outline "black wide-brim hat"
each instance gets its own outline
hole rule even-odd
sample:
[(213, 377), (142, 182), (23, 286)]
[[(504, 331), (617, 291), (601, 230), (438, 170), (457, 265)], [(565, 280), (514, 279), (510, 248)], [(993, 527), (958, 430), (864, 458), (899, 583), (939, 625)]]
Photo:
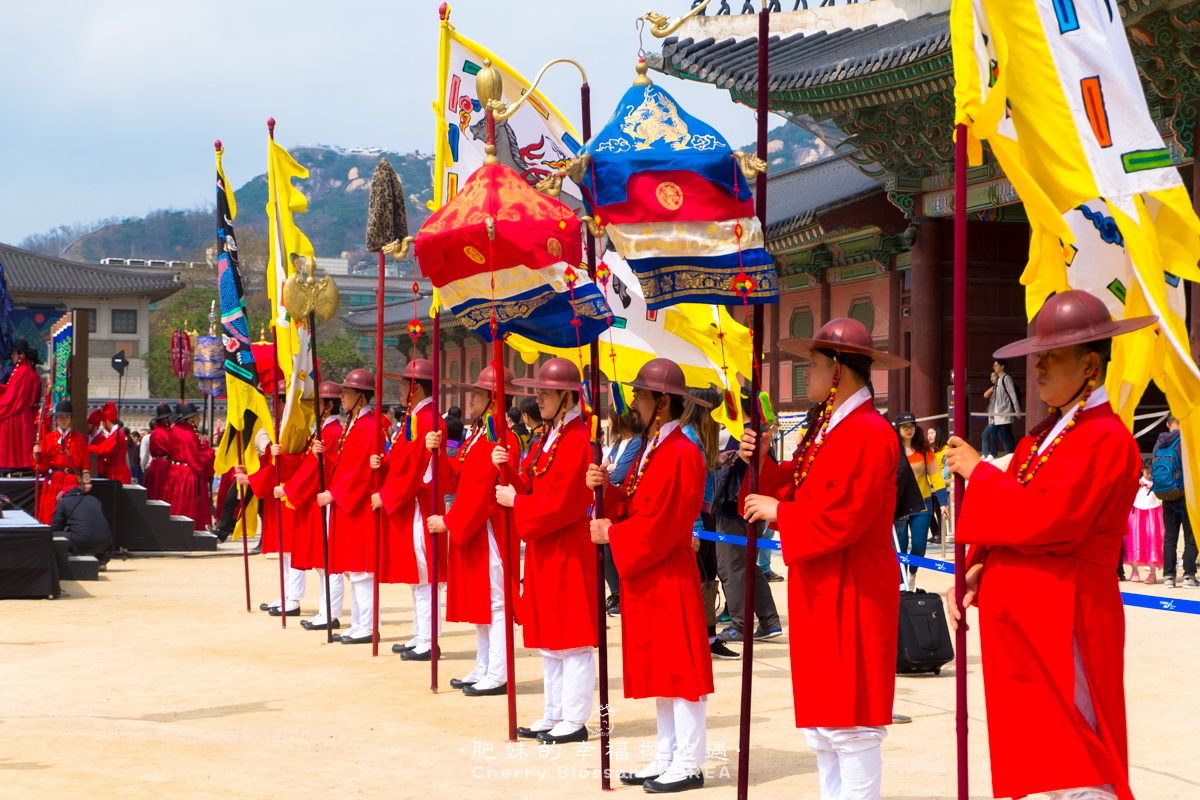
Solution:
[(1117, 321), (1113, 319), (1103, 301), (1084, 290), (1069, 290), (1054, 295), (1047, 299), (1037, 315), (1034, 335), (1005, 346), (994, 352), (994, 358), (1003, 359), (1033, 355), (1053, 349), (1103, 340), (1149, 327), (1158, 323), (1158, 317), (1146, 316)]
[(780, 349), (803, 359), (811, 359), (811, 351), (826, 349), (838, 352), (859, 354), (869, 357), (872, 361), (872, 370), (888, 370), (899, 369), (909, 366), (909, 361), (900, 357), (874, 348), (874, 343), (870, 333), (862, 323), (848, 318), (836, 318), (827, 323), (811, 338), (795, 338), (778, 340), (777, 344)]
[(199, 412), (195, 405), (191, 402), (181, 403), (176, 405), (176, 411), (173, 417), (179, 421), (186, 420), (198, 416)]
[(156, 414), (152, 421), (155, 422), (170, 418), (174, 416), (174, 410), (170, 404), (166, 403), (161, 403), (157, 405)]
[(67, 399), (62, 399), (56, 404), (54, 412), (56, 416), (61, 415), (73, 415), (73, 406), (71, 400)]

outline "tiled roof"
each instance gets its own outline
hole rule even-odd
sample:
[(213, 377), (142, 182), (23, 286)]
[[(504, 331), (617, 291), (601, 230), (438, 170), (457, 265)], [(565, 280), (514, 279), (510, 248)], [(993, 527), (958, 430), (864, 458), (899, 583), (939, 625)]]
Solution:
[[(383, 330), (385, 334), (406, 333), (406, 326), (414, 318), (414, 304), (411, 298), (406, 300), (383, 304), (384, 318)], [(363, 333), (374, 333), (378, 327), (377, 306), (361, 308), (342, 316), (344, 327), (348, 330)], [(432, 292), (421, 292), (416, 305), (416, 316), (427, 329), (431, 328), (430, 311), (432, 303)], [(442, 328), (461, 324), (457, 317), (447, 312), (442, 315)]]
[(0, 260), (10, 294), (67, 295), (92, 294), (132, 294), (147, 295), (154, 299), (164, 298), (184, 288), (185, 284), (176, 280), (173, 275), (159, 272), (145, 272), (126, 268), (71, 261), (47, 256), (0, 243)]
[[(950, 49), (949, 11), (858, 29), (848, 28), (831, 32), (797, 33), (783, 38), (771, 37), (769, 51), (771, 92), (780, 92), (807, 88), (854, 79), (895, 69)], [(691, 38), (664, 40), (661, 58), (647, 58), (651, 67), (667, 74), (687, 77), (736, 91), (757, 91), (757, 38), (715, 40), (712, 36), (698, 42)]]
[[(806, 164), (768, 177), (767, 229), (768, 239), (784, 233), (780, 226), (790, 225), (799, 218), (810, 217), (818, 210), (848, 198), (882, 191), (878, 184), (845, 159), (829, 158), (814, 164)], [(810, 223), (801, 221), (800, 226)]]

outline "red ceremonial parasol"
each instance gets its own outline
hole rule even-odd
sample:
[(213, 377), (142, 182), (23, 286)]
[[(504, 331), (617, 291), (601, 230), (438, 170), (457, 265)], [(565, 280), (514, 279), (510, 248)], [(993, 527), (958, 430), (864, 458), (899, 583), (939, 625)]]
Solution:
[(186, 402), (185, 382), (192, 364), (192, 349), (191, 340), (186, 330), (178, 329), (172, 333), (171, 342), (171, 355), (173, 371), (180, 382), (180, 402)]

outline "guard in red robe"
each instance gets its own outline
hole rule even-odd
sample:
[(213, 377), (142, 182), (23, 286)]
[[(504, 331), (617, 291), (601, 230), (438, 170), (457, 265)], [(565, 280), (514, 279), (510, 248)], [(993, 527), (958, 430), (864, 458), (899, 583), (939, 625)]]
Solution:
[[(341, 402), (347, 411), (348, 423), (339, 440), (337, 458), (326, 491), (317, 495), (318, 506), (332, 506), (330, 517), (330, 570), (335, 573), (347, 573), (351, 584), (351, 627), (346, 633), (333, 637), (345, 644), (364, 644), (373, 641), (373, 580), (375, 568), (375, 524), (370, 502), (371, 473), (370, 460), (378, 420), (370, 404), (374, 396), (375, 377), (369, 370), (356, 369), (348, 373), (342, 385)], [(325, 453), (323, 443), (314, 442), (313, 448)]]
[[(588, 487), (605, 489), (605, 510), (612, 517), (591, 522), (592, 542), (610, 545), (620, 579), (624, 689), (625, 698), (656, 698), (657, 724), (656, 760), (637, 773), (621, 773), (620, 780), (625, 785), (642, 785), (647, 792), (679, 792), (704, 786), (701, 768), (706, 758), (706, 697), (714, 691), (712, 664), (699, 572), (693, 546), (693, 523), (703, 507), (706, 470), (703, 455), (679, 427), (688, 391), (682, 369), (673, 361), (656, 357), (643, 365), (630, 385), (636, 391), (631, 408), (634, 420), (644, 427), (640, 454), (622, 487), (611, 486), (605, 466), (593, 464), (588, 467)], [(704, 401), (694, 397), (691, 401), (707, 407)]]
[(35, 438), (35, 422), (40, 383), (34, 367), (37, 357), (37, 350), (29, 345), (25, 339), (18, 339), (14, 344), (10, 356), (13, 362), (13, 370), (6, 384), (0, 388), (0, 471), (20, 470), (24, 471), (32, 468), (31, 456)]
[[(394, 645), (393, 650), (404, 660), (427, 661), (431, 660), (433, 603), (436, 598), (439, 633), (444, 615), (440, 588), (445, 585), (447, 543), (445, 532), (441, 533), (438, 545), (437, 590), (431, 583), (434, 572), (431, 537), (424, 520), (435, 512), (426, 476), (432, 455), (426, 447), (426, 434), (440, 431), (444, 442), (445, 425), (432, 399), (432, 363), (424, 359), (414, 359), (408, 363), (401, 375), (401, 396), (408, 398), (409, 413), (399, 426), (390, 448), (384, 456), (371, 456), (371, 467), (382, 471), (381, 488), (371, 496), (371, 509), (381, 509), (383, 527), (379, 582), (410, 584), (414, 609), (413, 636), (406, 643)], [(446, 461), (443, 444), (440, 461)]]
[(89, 447), (90, 453), (97, 455), (97, 459), (99, 477), (120, 482), (127, 485), (133, 480), (129, 467), (127, 451), (127, 439), (124, 428), (118, 424), (118, 415), (116, 405), (108, 401), (101, 409), (101, 431), (103, 435), (95, 437)]
[(208, 444), (201, 441), (195, 431), (191, 420), (198, 416), (199, 412), (194, 404), (187, 402), (176, 405), (175, 421), (170, 431), (169, 451), (171, 464), (163, 499), (170, 504), (172, 514), (192, 518), (194, 531), (204, 531), (211, 522), (211, 480), (213, 473), (214, 454)]
[[(330, 620), (324, 591), (325, 573), (325, 535), (321, 517), (328, 514), (314, 502), (319, 489), (316, 443), (320, 442), (323, 448), (324, 486), (331, 486), (333, 469), (337, 462), (338, 446), (343, 430), (339, 417), (341, 410), (341, 385), (325, 380), (317, 389), (322, 405), (320, 435), (314, 435), (296, 471), (284, 486), (275, 488), (275, 495), (293, 510), (293, 546), (291, 566), (297, 570), (317, 569), (320, 582), (318, 614), (311, 619), (301, 620), (301, 626), (308, 630), (325, 630)], [(341, 573), (333, 572), (329, 575), (330, 603), (333, 608), (332, 625), (335, 630), (340, 628), (340, 616), (344, 599), (344, 581)]]
[(536, 388), (540, 415), (550, 426), (533, 464), (533, 476), (528, 493), (519, 494), (513, 485), (497, 487), (497, 499), (501, 506), (513, 507), (517, 532), (525, 544), (524, 591), (521, 608), (524, 646), (538, 648), (542, 654), (545, 702), (543, 717), (528, 727), (518, 728), (518, 735), (548, 744), (587, 741), (586, 722), (592, 715), (596, 670), (593, 649), (598, 643), (596, 597), (595, 548), (590, 539), (588, 511), (594, 497), (584, 481), (591, 456), (589, 429), (578, 405), (581, 379), (578, 367), (567, 359), (553, 358), (544, 363), (535, 378), (514, 380), (514, 384)]
[[(438, 489), (455, 495), (454, 503), (445, 516), (429, 516), (427, 526), (431, 532), (449, 533), (447, 621), (475, 623), (477, 652), (475, 666), (463, 679), (451, 679), (451, 688), (459, 688), (469, 697), (507, 694), (507, 641), (505, 625), (505, 598), (502, 529), (509, 535), (510, 594), (514, 601), (519, 597), (519, 552), (511, 510), (497, 505), (495, 489), (501, 476), (492, 456), (499, 449), (505, 476), (502, 482), (509, 483), (508, 453), (519, 453), (519, 439), (508, 428), (505, 445), (499, 447), (489, 440), (487, 418), (497, 397), (505, 397), (504, 387), (514, 385), (512, 370), (504, 369), (504, 385), (496, 387), (494, 364), (484, 368), (473, 386), (468, 410), (475, 423), (454, 457), (441, 457), (440, 477), (445, 476)], [(426, 437), (427, 448), (441, 446), (442, 436), (430, 432)]]
[[(880, 747), (892, 718), (898, 626), (900, 569), (892, 540), (900, 448), (893, 428), (874, 408), (868, 382), (872, 369), (901, 369), (909, 362), (874, 349), (871, 335), (860, 322), (840, 317), (824, 325), (813, 339), (780, 340), (779, 348), (811, 362), (805, 372), (810, 401), (823, 401), (793, 460), (778, 466), (760, 455), (758, 494), (748, 495), (749, 481), (743, 481), (744, 511), (749, 521), (777, 522), (784, 561), (790, 571), (788, 582), (793, 693), (797, 727), (804, 728), (808, 745), (816, 751), (822, 799), (879, 800), (882, 768)], [(755, 457), (755, 434), (747, 430), (739, 453), (749, 464)], [(814, 658), (810, 648), (816, 642), (822, 643), (821, 658)]]
[[(1113, 337), (1158, 323), (1154, 316), (1113, 322), (1103, 301), (1078, 289), (1051, 296), (1038, 313), (1035, 335), (995, 352), (996, 359), (1035, 355), (1039, 396), (1053, 410), (1050, 416), (1019, 443), (1006, 472), (986, 462), (960, 438), (951, 438), (946, 464), (969, 481), (956, 532), (969, 545), (964, 606), (978, 606), (993, 789), (995, 797), (1019, 797), (1040, 792), (1070, 800), (1130, 800), (1124, 688), (1124, 615), (1116, 572), (1142, 465), (1136, 442), (1113, 410), (1103, 383)], [(952, 591), (947, 598), (952, 624), (961, 624)]]
[(152, 428), (149, 434), (148, 449), (150, 460), (144, 478), (147, 495), (147, 500), (166, 500), (166, 490), (170, 469), (170, 424), (174, 413), (171, 404), (162, 403), (157, 406), (155, 417), (151, 421)]
[(47, 525), (51, 523), (58, 497), (62, 492), (78, 484), (81, 476), (87, 471), (88, 451), (85, 436), (71, 430), (73, 411), (71, 400), (64, 399), (59, 401), (55, 409), (55, 429), (43, 436), (41, 444), (34, 444), (32, 454), (38, 472), (49, 477), (42, 481), (38, 500), (37, 519)]

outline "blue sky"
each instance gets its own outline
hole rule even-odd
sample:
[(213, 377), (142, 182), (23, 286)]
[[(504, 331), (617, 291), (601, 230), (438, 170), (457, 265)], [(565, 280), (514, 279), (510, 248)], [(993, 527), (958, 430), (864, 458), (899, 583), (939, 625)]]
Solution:
[[(226, 174), (236, 187), (265, 170), (267, 117), (277, 118), (277, 139), (286, 146), (317, 143), (429, 152), (434, 148), (433, 102), (437, 86), (438, 0), (288, 0), (209, 0), (203, 3), (174, 0), (41, 0), (6, 4), (0, 34), (1, 109), (0, 150), (6, 158), (0, 177), (0, 241), (12, 243), (57, 226), (116, 216), (139, 216), (154, 208), (188, 208), (213, 200), (213, 139), (224, 142)], [(688, 0), (457, 0), (451, 18), (459, 32), (486, 45), (530, 79), (547, 60), (569, 56), (583, 63), (592, 85), (593, 121), (600, 126), (631, 82), (639, 45), (635, 20), (650, 8), (677, 17), (690, 7)], [(736, 147), (755, 139), (754, 112), (731, 102), (725, 90), (658, 76), (689, 112), (717, 126)], [(578, 75), (563, 67), (549, 73), (541, 88), (578, 125)], [(656, 53), (660, 43), (646, 33), (645, 49)]]

